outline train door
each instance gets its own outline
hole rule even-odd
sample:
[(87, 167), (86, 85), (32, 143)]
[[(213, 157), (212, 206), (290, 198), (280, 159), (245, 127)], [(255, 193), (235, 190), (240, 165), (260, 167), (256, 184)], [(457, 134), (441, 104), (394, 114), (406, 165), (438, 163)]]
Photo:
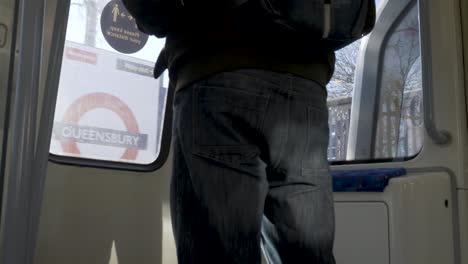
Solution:
[(121, 263), (167, 263), (164, 250), (166, 245), (164, 238), (169, 236), (170, 225), (166, 199), (170, 172), (168, 163), (170, 136), (170, 112), (166, 110), (171, 106), (167, 75), (154, 80), (152, 70), (158, 54), (164, 42), (139, 32), (133, 18), (127, 11), (120, 0), (72, 0), (67, 8), (69, 12), (59, 75), (57, 101), (55, 105), (50, 150), (50, 161), (45, 185), (35, 258), (35, 263)]
[(329, 86), (330, 130), (329, 159), (332, 163), (334, 182), (336, 219), (337, 224), (335, 250), (337, 263), (466, 263), (466, 226), (466, 139), (467, 135), (461, 37), (460, 5), (458, 1), (439, 1), (386, 0), (377, 2), (379, 9), (376, 27), (372, 33), (362, 41), (338, 52), (335, 76)]
[(2, 263), (164, 263), (163, 238), (169, 236), (162, 230), (171, 230), (165, 201), (170, 164), (164, 164), (169, 157), (170, 113), (165, 109), (171, 104), (166, 80), (153, 78), (152, 67), (163, 42), (139, 32), (133, 19), (120, 1), (35, 1), (2, 1), (0, 28), (0, 49), (2, 58), (1, 115), (9, 116), (1, 127), (9, 139), (2, 144), (2, 174), (6, 179), (2, 225)]
[[(1, 1), (0, 33), (1, 79), (0, 116), (4, 114), (0, 166), (6, 182), (2, 210), (2, 252), (4, 263), (176, 263), (167, 204), (170, 165), (168, 161), (171, 94), (167, 92), (167, 78), (152, 79), (150, 70), (162, 43), (137, 31), (133, 20), (119, 0), (13, 1)], [(334, 182), (337, 229), (335, 251), (338, 263), (466, 263), (467, 220), (466, 169), (467, 131), (460, 7), (459, 1), (376, 0), (379, 10), (377, 25), (373, 33), (361, 41), (337, 53), (336, 73), (329, 86), (330, 132), (329, 156)], [(13, 61), (6, 68), (2, 61)], [(50, 159), (47, 170), (45, 166), (50, 151)]]
[(45, 178), (46, 166), (48, 155), (49, 121), (48, 115), (41, 115), (42, 110), (48, 113), (45, 106), (55, 99), (54, 89), (41, 90), (41, 80), (44, 80), (41, 62), (43, 62), (43, 40), (44, 8), (45, 1), (8, 1), (0, 2), (0, 47), (1, 65), (0, 72), (1, 76), (0, 87), (0, 132), (1, 144), (0, 174), (2, 190), (1, 253), (2, 263), (26, 263), (31, 262), (35, 239), (35, 234), (40, 206), (41, 184)]

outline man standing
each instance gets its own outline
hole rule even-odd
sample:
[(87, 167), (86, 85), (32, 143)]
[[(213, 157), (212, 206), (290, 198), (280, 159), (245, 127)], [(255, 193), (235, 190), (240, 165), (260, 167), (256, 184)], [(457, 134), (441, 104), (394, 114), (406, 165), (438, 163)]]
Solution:
[[(332, 78), (335, 52), (314, 46), (293, 34), (275, 34), (276, 32), (256, 30), (257, 25), (243, 20), (236, 12), (217, 14), (215, 9), (198, 12), (192, 8), (188, 13), (181, 4), (177, 17), (172, 18), (166, 33), (166, 44), (158, 59), (155, 69), (156, 78), (168, 67), (172, 86), (175, 90), (173, 136), (174, 162), (171, 190), (171, 214), (179, 264), (252, 264), (261, 262), (261, 243), (268, 262), (276, 264), (333, 264), (334, 216), (331, 181), (327, 156), (329, 133), (326, 83)], [(152, 27), (160, 17), (152, 15), (154, 0), (127, 1), (125, 4), (144, 32), (159, 34)]]

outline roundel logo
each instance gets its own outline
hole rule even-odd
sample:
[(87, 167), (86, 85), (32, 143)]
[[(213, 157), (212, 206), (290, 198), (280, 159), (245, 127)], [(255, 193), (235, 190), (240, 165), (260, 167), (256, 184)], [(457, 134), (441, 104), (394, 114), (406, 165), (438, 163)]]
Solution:
[[(92, 93), (83, 96), (74, 101), (67, 109), (61, 122), (54, 125), (54, 132), (61, 145), (64, 152), (76, 155), (82, 155), (77, 143), (84, 143), (109, 146), (113, 146), (125, 148), (125, 151), (120, 159), (131, 160), (136, 160), (139, 149), (146, 149), (147, 141), (147, 135), (140, 134), (137, 121), (131, 109), (121, 100), (116, 96), (106, 93)], [(117, 115), (123, 122), (127, 131), (119, 131), (110, 129), (85, 126), (79, 126), (79, 122), (85, 114), (96, 109), (106, 109), (111, 111)]]

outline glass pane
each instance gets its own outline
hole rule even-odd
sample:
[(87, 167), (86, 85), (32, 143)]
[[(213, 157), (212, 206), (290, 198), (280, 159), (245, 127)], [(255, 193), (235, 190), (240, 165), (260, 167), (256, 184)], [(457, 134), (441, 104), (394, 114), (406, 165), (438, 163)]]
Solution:
[(424, 129), (422, 115), (422, 79), (419, 30), (418, 11), (415, 6), (410, 11), (393, 31), (386, 45), (385, 50), (380, 92), (380, 108), (379, 112), (374, 154), (374, 158), (402, 158), (416, 155), (422, 149)]
[[(382, 50), (383, 60), (380, 69), (381, 75), (380, 84), (377, 88), (380, 94), (378, 120), (375, 142), (373, 149), (373, 159), (401, 158), (411, 157), (417, 154), (422, 148), (424, 132), (423, 127), (422, 90), (422, 80), (418, 13), (417, 4), (407, 13), (403, 14), (396, 26), (390, 33)], [(334, 76), (327, 88), (329, 93), (328, 101), (330, 113), (329, 125), (330, 129), (330, 141), (328, 155), (329, 161), (346, 161), (354, 81), (356, 68), (360, 54), (361, 40), (336, 53), (336, 63)], [(384, 1), (375, 1), (380, 6)]]
[(347, 150), (351, 113), (352, 98), (353, 94), (355, 72), (359, 55), (361, 41), (358, 41), (341, 50), (336, 53), (336, 59), (335, 70), (333, 78), (327, 86), (328, 94), (329, 119), (330, 135), (330, 139), (328, 151), (328, 159), (331, 161), (341, 161), (346, 160)]
[(134, 19), (129, 14), (120, 0), (72, 0), (70, 12), (55, 115), (53, 135), (50, 152), (56, 155), (141, 164), (151, 164), (157, 159), (160, 150), (162, 127), (167, 94), (166, 75), (155, 80), (152, 73), (155, 60), (164, 44), (164, 40), (146, 35), (138, 30)]

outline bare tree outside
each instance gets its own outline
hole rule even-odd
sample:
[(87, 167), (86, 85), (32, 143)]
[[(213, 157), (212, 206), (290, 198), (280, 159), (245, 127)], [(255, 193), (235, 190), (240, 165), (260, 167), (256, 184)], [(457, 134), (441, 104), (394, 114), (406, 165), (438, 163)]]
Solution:
[[(407, 157), (415, 154), (422, 148), (422, 80), (418, 12), (414, 6), (393, 31), (387, 41), (383, 50), (384, 60), (380, 67), (381, 79), (379, 86), (380, 94), (378, 120), (373, 157), (368, 158), (373, 159)], [(346, 160), (348, 134), (353, 91), (355, 79), (355, 74), (360, 52), (361, 41), (358, 41), (336, 53), (335, 73), (327, 88), (329, 96), (330, 124), (330, 131), (329, 160)]]
[(346, 160), (347, 150), (347, 146), (351, 113), (352, 94), (354, 86), (355, 74), (359, 56), (361, 41), (357, 41), (352, 44), (336, 52), (336, 59), (334, 75), (327, 87), (328, 95), (329, 118), (330, 136), (330, 141), (328, 151), (328, 159), (334, 161)]
[[(416, 106), (417, 109), (410, 111), (411, 101), (414, 100), (421, 102), (422, 91), (420, 45), (418, 13), (417, 8), (413, 8), (400, 23), (394, 31), (388, 41), (385, 49), (381, 87), (380, 106), (375, 148), (374, 154), (375, 158), (385, 158), (404, 157), (416, 154), (422, 145), (420, 130), (421, 126), (414, 126), (414, 122), (408, 122), (412, 119), (416, 118), (416, 115), (421, 113), (421, 105)], [(414, 134), (410, 140), (410, 134)]]
[(354, 85), (355, 73), (358, 61), (360, 51), (361, 39), (344, 48), (336, 52), (336, 56), (335, 71), (333, 77), (328, 86), (328, 89), (330, 98), (342, 98), (351, 97)]
[(74, 6), (78, 7), (80, 11), (79, 11), (81, 15), (85, 18), (86, 22), (84, 44), (92, 47), (96, 47), (97, 41), (97, 31), (99, 15), (99, 12), (96, 0), (73, 0), (71, 4), (72, 8)]

